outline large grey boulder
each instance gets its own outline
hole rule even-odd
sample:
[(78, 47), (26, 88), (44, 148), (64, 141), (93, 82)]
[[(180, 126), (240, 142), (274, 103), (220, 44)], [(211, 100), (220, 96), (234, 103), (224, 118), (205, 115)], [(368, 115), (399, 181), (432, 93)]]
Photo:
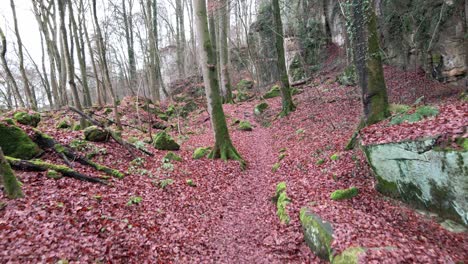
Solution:
[(435, 144), (437, 139), (430, 138), (414, 141), (364, 146), (364, 150), (378, 182), (377, 190), (386, 195), (400, 199), (414, 206), (438, 213), (441, 217), (446, 217), (467, 225), (468, 221), (468, 151), (464, 150), (439, 149)]

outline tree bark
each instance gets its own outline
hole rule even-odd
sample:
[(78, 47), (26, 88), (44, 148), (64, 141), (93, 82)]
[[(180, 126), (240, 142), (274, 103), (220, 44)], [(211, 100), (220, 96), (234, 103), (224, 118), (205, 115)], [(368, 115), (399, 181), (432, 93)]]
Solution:
[(14, 173), (5, 157), (3, 152), (1, 148), (0, 149), (0, 185), (3, 185), (5, 194), (8, 198), (13, 199), (24, 197), (22, 192), (21, 187)]
[(275, 24), (275, 30), (276, 46), (277, 54), (278, 58), (277, 63), (280, 76), (280, 87), (282, 98), (282, 110), (279, 116), (287, 116), (290, 112), (295, 111), (295, 106), (293, 102), (290, 88), (286, 65), (284, 46), (283, 28), (281, 18), (281, 14), (279, 4), (279, 0), (272, 0), (273, 13)]
[(212, 46), (212, 42), (210, 39), (207, 17), (207, 10), (205, 0), (193, 0), (194, 9), (196, 16), (196, 25), (199, 44), (199, 52), (208, 105), (208, 109), (211, 117), (211, 121), (215, 136), (215, 145), (209, 156), (211, 158), (220, 158), (224, 160), (231, 159), (237, 160), (241, 163), (241, 167), (245, 167), (245, 162), (234, 147), (230, 138), (222, 105), (222, 100), (220, 95), (219, 86), (216, 69), (216, 60)]
[(185, 52), (186, 40), (185, 36), (184, 13), (184, 9), (182, 0), (175, 0), (176, 4), (176, 20), (177, 42), (177, 62), (179, 74), (179, 78), (183, 79), (184, 77), (185, 79)]
[(220, 5), (220, 16), (219, 20), (220, 24), (220, 30), (219, 34), (220, 42), (220, 57), (221, 79), (223, 83), (224, 97), (224, 103), (233, 103), (232, 89), (231, 85), (231, 81), (229, 71), (230, 66), (229, 59), (229, 47), (228, 43), (230, 22), (229, 2), (226, 0), (221, 0)]

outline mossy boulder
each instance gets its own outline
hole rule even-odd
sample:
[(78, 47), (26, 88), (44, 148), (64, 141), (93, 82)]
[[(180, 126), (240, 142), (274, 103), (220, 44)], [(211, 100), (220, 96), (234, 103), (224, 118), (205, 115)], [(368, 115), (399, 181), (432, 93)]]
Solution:
[(240, 121), (238, 127), (239, 130), (244, 131), (252, 131), (253, 129), (251, 124), (249, 123), (251, 122), (245, 121)]
[(341, 84), (342, 85), (348, 86), (352, 86), (356, 85), (357, 76), (355, 66), (349, 66), (344, 69), (344, 70), (337, 78), (337, 82)]
[(366, 251), (364, 248), (358, 247), (350, 247), (345, 250), (340, 254), (335, 256), (333, 259), (332, 264), (358, 264), (359, 262), (359, 256)]
[(11, 157), (28, 160), (40, 155), (42, 151), (29, 137), (24, 131), (17, 127), (12, 125), (8, 125), (0, 123), (0, 146), (3, 150), (4, 154)]
[(332, 243), (333, 239), (333, 229), (331, 224), (321, 219), (321, 217), (313, 213), (307, 208), (302, 208), (299, 216), (303, 231), (305, 241), (309, 248), (319, 257), (324, 260), (329, 261), (333, 255)]
[(244, 102), (249, 100), (255, 96), (254, 94), (248, 92), (242, 91), (238, 91), (236, 95), (235, 96), (236, 101), (239, 102)]
[(167, 162), (176, 161), (180, 162), (184, 160), (181, 157), (175, 153), (171, 151), (167, 153), (163, 158), (163, 162)]
[(281, 91), (279, 86), (278, 85), (274, 85), (268, 92), (263, 95), (264, 100), (265, 99), (268, 99), (280, 96), (281, 95)]
[(257, 115), (261, 115), (269, 106), (266, 102), (262, 102), (262, 103), (256, 105), (254, 109), (254, 114)]
[(73, 131), (80, 131), (82, 129), (80, 124), (74, 124), (72, 128)]
[(287, 186), (285, 182), (281, 182), (279, 183), (278, 183), (276, 188), (275, 195), (272, 199), (276, 204), (277, 210), (277, 215), (279, 218), (281, 223), (284, 224), (289, 224), (290, 220), (290, 217), (288, 213), (287, 206), (291, 201), (291, 200), (287, 195)]
[(84, 132), (85, 139), (88, 141), (97, 142), (104, 142), (108, 140), (110, 136), (110, 134), (106, 131), (96, 126), (90, 126), (85, 129)]
[(330, 198), (335, 201), (350, 199), (358, 195), (359, 193), (359, 192), (358, 188), (354, 187), (352, 187), (347, 189), (341, 190), (337, 190), (331, 193)]
[(59, 129), (67, 129), (71, 127), (71, 125), (69, 121), (70, 120), (63, 120), (59, 121), (56, 125), (56, 128)]
[(238, 91), (243, 91), (252, 89), (254, 86), (254, 81), (245, 79), (241, 79), (237, 84), (237, 86), (236, 86)]
[(192, 112), (198, 109), (199, 108), (197, 104), (192, 100), (191, 100), (187, 102), (186, 103), (182, 108), (180, 112), (180, 116), (184, 118), (185, 118)]
[(200, 147), (195, 150), (192, 156), (193, 159), (200, 159), (207, 156), (210, 153), (211, 149), (210, 147)]
[(165, 132), (161, 132), (157, 134), (156, 134), (153, 139), (153, 145), (156, 149), (161, 150), (179, 150), (180, 146), (170, 135)]
[(16, 112), (13, 116), (13, 117), (17, 122), (21, 124), (30, 126), (35, 127), (37, 127), (38, 123), (41, 121), (41, 117), (39, 113), (35, 112), (30, 114), (31, 113), (23, 112)]

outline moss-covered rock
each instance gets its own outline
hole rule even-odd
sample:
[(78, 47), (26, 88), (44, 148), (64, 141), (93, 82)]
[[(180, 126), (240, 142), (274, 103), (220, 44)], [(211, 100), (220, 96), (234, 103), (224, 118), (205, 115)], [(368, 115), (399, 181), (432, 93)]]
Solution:
[(264, 100), (265, 99), (268, 99), (280, 96), (281, 95), (281, 91), (279, 86), (278, 85), (274, 85), (268, 92), (263, 95)]
[(246, 131), (252, 131), (253, 129), (251, 124), (249, 123), (251, 122), (245, 121), (240, 121), (238, 127), (239, 130)]
[(170, 135), (165, 132), (160, 132), (154, 136), (153, 143), (153, 145), (156, 149), (161, 150), (179, 150), (180, 146)]
[(262, 102), (262, 103), (256, 105), (254, 109), (254, 114), (257, 115), (261, 115), (269, 106), (266, 102)]
[(333, 239), (333, 230), (331, 224), (327, 222), (322, 220), (319, 216), (313, 213), (307, 208), (302, 208), (299, 216), (303, 231), (305, 241), (309, 248), (319, 257), (324, 260), (329, 261), (333, 255), (332, 243)]
[(210, 153), (211, 149), (210, 147), (200, 147), (195, 150), (192, 156), (193, 159), (200, 159), (207, 156)]
[(255, 95), (252, 93), (247, 92), (243, 91), (238, 91), (236, 95), (235, 93), (235, 98), (237, 102), (244, 102), (249, 100), (253, 98)]
[(243, 79), (239, 81), (236, 86), (238, 91), (243, 91), (252, 89), (254, 86), (254, 82), (251, 80)]
[(191, 101), (186, 102), (184, 106), (181, 108), (180, 115), (181, 117), (185, 118), (192, 112), (200, 108), (198, 106), (193, 100), (189, 100)]
[(74, 124), (72, 128), (73, 131), (80, 131), (82, 129), (80, 124)]
[(179, 162), (184, 160), (181, 157), (175, 153), (171, 151), (169, 152), (163, 157), (163, 161), (166, 162), (174, 161), (178, 161)]
[(466, 225), (468, 221), (468, 205), (466, 193), (466, 186), (468, 186), (468, 152), (465, 150), (437, 149), (437, 138), (423, 139), (403, 142), (363, 146), (364, 152), (377, 180), (376, 189), (385, 195), (402, 200), (407, 203), (418, 208), (434, 212), (443, 217), (451, 219)]
[(67, 129), (71, 127), (71, 125), (69, 121), (70, 120), (64, 120), (66, 119), (62, 120), (58, 122), (57, 121), (56, 128), (59, 129)]
[(170, 105), (169, 105), (165, 113), (165, 115), (169, 117), (173, 116), (176, 112), (176, 106), (172, 104)]
[(274, 173), (280, 168), (281, 164), (279, 163), (275, 163), (272, 167), (271, 171)]
[(19, 198), (23, 197), (23, 195), (20, 182), (17, 179), (12, 169), (11, 168), (9, 163), (8, 163), (0, 149), (0, 186), (4, 185), (3, 186), (4, 191), (6, 196), (11, 199)]
[(8, 125), (0, 123), (0, 147), (2, 148), (5, 155), (8, 156), (20, 159), (24, 159), (27, 160), (35, 157), (41, 155), (42, 151), (29, 137), (25, 132), (16, 126)]
[(345, 68), (343, 72), (337, 77), (337, 82), (341, 84), (342, 85), (348, 86), (352, 86), (356, 85), (357, 76), (355, 66), (353, 65), (354, 66), (349, 66)]
[(290, 217), (287, 210), (287, 206), (291, 201), (287, 194), (286, 189), (287, 191), (287, 187), (285, 182), (279, 182), (276, 188), (275, 195), (272, 199), (276, 204), (277, 208), (277, 215), (279, 218), (281, 223), (284, 224), (289, 224), (290, 220)]
[(110, 134), (106, 131), (96, 126), (90, 126), (85, 129), (84, 132), (85, 139), (88, 141), (97, 142), (104, 142), (108, 140), (110, 136)]
[(352, 187), (347, 189), (341, 190), (337, 190), (331, 193), (330, 198), (333, 200), (337, 201), (346, 199), (350, 199), (358, 195), (359, 193), (359, 192), (358, 188), (354, 187)]
[(37, 127), (38, 123), (41, 121), (41, 117), (40, 114), (35, 112), (31, 114), (26, 112), (16, 112), (13, 117), (18, 123), (25, 125), (31, 126), (33, 127)]
[(15, 125), (15, 123), (13, 119), (9, 118), (6, 118), (2, 121), (9, 125)]

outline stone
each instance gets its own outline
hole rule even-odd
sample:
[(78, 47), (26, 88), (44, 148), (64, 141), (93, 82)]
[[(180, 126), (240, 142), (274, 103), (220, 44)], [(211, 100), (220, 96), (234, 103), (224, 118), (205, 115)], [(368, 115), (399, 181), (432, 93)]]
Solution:
[(254, 114), (257, 115), (261, 115), (269, 106), (266, 102), (262, 102), (262, 103), (256, 105), (254, 109)]
[(91, 127), (87, 127), (84, 131), (85, 140), (95, 142), (104, 142), (108, 140), (110, 136), (110, 134), (106, 131), (96, 126), (89, 126)]
[(206, 147), (200, 147), (195, 150), (192, 156), (193, 159), (200, 159), (207, 156), (210, 153), (211, 149), (212, 148)]
[(39, 156), (43, 151), (39, 148), (37, 144), (33, 142), (25, 132), (19, 128), (13, 125), (8, 125), (0, 123), (0, 146), (6, 156), (9, 156), (14, 158), (27, 160)]
[(341, 190), (337, 190), (331, 193), (330, 198), (335, 201), (345, 200), (346, 199), (350, 199), (358, 195), (359, 193), (359, 192), (358, 188), (354, 187), (352, 187), (347, 189)]
[(363, 146), (365, 154), (378, 182), (376, 186), (377, 190), (386, 195), (399, 199), (416, 207), (437, 213), (442, 217), (449, 218), (464, 224), (468, 225), (468, 197), (466, 193), (468, 186), (468, 150), (441, 149), (435, 146), (436, 138), (429, 138), (405, 142)]
[(249, 123), (251, 122), (245, 121), (240, 121), (238, 127), (239, 130), (244, 131), (252, 131), (253, 129), (251, 124)]
[(180, 149), (180, 145), (176, 142), (175, 141), (170, 135), (165, 132), (160, 132), (154, 136), (154, 140), (153, 145), (156, 149), (161, 150), (178, 150)]
[(25, 125), (31, 126), (33, 127), (37, 127), (38, 123), (41, 121), (41, 117), (40, 114), (35, 112), (31, 114), (26, 112), (16, 112), (13, 117), (18, 123)]
[(254, 86), (254, 82), (251, 80), (243, 79), (239, 81), (236, 86), (238, 91), (243, 91), (252, 89)]
[(274, 85), (268, 92), (263, 95), (263, 96), (264, 99), (268, 99), (280, 96), (281, 94), (280, 87), (278, 85)]
[(302, 227), (303, 232), (305, 241), (308, 246), (314, 254), (324, 260), (328, 261), (332, 258), (333, 254), (333, 250), (331, 246), (333, 239), (333, 229), (330, 223), (325, 221), (321, 219), (321, 217), (313, 213), (307, 208), (302, 208), (299, 216)]

